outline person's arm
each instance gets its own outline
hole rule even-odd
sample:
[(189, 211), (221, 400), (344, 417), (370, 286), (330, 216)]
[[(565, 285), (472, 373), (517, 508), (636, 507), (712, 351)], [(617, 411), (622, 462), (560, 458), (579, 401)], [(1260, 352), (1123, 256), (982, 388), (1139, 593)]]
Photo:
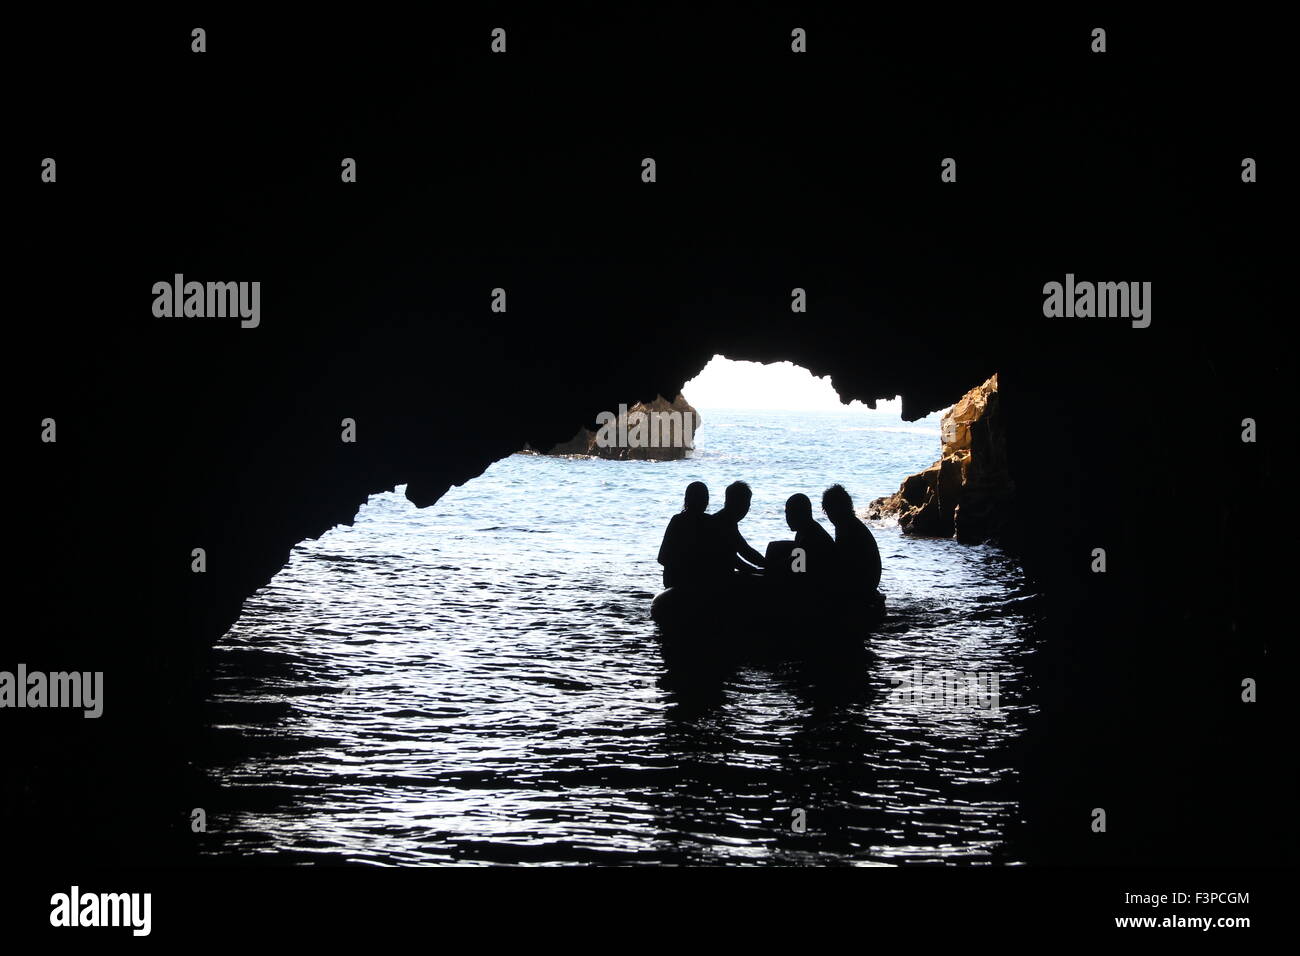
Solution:
[(675, 557), (677, 536), (676, 532), (677, 516), (674, 516), (670, 521), (665, 531), (657, 557), (658, 563), (666, 567)]
[(878, 546), (870, 529), (864, 525), (866, 541), (868, 545), (869, 579), (877, 590), (882, 576), (883, 565)]
[(747, 543), (737, 527), (735, 534), (734, 549), (737, 569), (743, 571), (761, 569), (767, 565), (764, 556)]

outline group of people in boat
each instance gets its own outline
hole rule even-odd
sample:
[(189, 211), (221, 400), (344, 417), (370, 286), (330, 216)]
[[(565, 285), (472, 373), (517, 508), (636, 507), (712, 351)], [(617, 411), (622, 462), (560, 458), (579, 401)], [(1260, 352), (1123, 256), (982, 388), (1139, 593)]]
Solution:
[(858, 598), (875, 595), (881, 578), (881, 557), (871, 530), (857, 517), (850, 494), (839, 483), (827, 488), (821, 497), (822, 510), (835, 530), (833, 537), (814, 516), (810, 498), (803, 494), (790, 495), (785, 505), (785, 519), (795, 539), (771, 542), (763, 554), (748, 544), (738, 526), (750, 510), (752, 491), (747, 483), (738, 480), (726, 488), (723, 508), (709, 515), (709, 490), (703, 482), (695, 481), (686, 488), (683, 510), (671, 518), (658, 553), (665, 588), (715, 589), (759, 577), (786, 589), (814, 589), (826, 595)]

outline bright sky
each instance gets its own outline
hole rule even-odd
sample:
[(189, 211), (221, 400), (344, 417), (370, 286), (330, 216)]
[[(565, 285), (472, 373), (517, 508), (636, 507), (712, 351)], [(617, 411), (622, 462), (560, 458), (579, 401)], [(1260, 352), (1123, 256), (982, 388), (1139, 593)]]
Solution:
[[(789, 362), (769, 364), (732, 360), (716, 354), (697, 377), (687, 382), (683, 388), (683, 394), (692, 405), (701, 409), (718, 408), (799, 410), (828, 410), (867, 409), (866, 405), (858, 401), (845, 405), (833, 387), (829, 376), (818, 378), (806, 369)], [(877, 401), (877, 410), (901, 414), (901, 400), (895, 399)]]

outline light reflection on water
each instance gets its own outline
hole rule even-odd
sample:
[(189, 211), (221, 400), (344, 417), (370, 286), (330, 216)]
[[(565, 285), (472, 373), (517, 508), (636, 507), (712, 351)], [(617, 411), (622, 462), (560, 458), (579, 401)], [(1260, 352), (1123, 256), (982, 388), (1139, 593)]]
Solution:
[[(708, 481), (717, 507), (724, 485), (740, 476), (755, 486), (754, 508), (743, 527), (752, 544), (787, 535), (780, 514), (785, 495), (843, 481), (862, 505), (938, 457), (936, 421), (907, 424), (878, 413), (706, 412), (696, 459), (675, 463), (608, 462), (512, 456), (423, 511), (393, 492), (372, 496), (354, 524), (295, 547), (288, 566), (245, 604), (240, 621), (218, 646), (213, 751), (206, 766), (235, 809), (211, 852), (271, 860), (358, 861), (381, 865), (437, 863), (891, 863), (911, 861), (1015, 862), (1022, 858), (1006, 835), (1018, 812), (1015, 746), (1036, 710), (1023, 668), (1035, 639), (1019, 567), (995, 548), (901, 537), (895, 528), (877, 528), (891, 613), (861, 670), (825, 675), (792, 664), (742, 667), (704, 689), (668, 675), (647, 607), (660, 582), (654, 558), (662, 531), (689, 480)], [(920, 667), (929, 675), (945, 670), (998, 674), (998, 711), (918, 708), (890, 693), (890, 677)], [(792, 831), (793, 809), (806, 810), (807, 831)]]

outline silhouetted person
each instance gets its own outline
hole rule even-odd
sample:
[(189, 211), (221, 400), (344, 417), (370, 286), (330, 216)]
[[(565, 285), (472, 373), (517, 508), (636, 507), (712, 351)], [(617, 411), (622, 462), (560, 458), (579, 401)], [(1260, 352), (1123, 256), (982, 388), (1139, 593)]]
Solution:
[(824, 590), (837, 585), (835, 545), (832, 536), (813, 518), (811, 500), (804, 494), (795, 494), (788, 499), (785, 506), (786, 523), (795, 534), (794, 540), (781, 540), (770, 542), (766, 551), (767, 574), (770, 584), (770, 593), (791, 601), (821, 600)]
[(835, 528), (835, 543), (836, 565), (841, 583), (852, 595), (864, 589), (869, 597), (878, 589), (882, 568), (878, 547), (871, 532), (855, 513), (851, 496), (841, 485), (836, 484), (826, 489), (822, 497), (823, 510)]
[(665, 587), (699, 584), (706, 572), (713, 544), (706, 536), (705, 523), (709, 517), (706, 512), (709, 501), (709, 490), (703, 482), (695, 481), (688, 485), (685, 492), (683, 510), (672, 517), (665, 532), (658, 555), (658, 562), (664, 567), (663, 582)]
[(746, 482), (738, 481), (726, 487), (724, 508), (706, 518), (713, 550), (711, 561), (713, 573), (725, 576), (732, 570), (750, 574), (760, 573), (766, 563), (764, 557), (747, 543), (737, 525), (748, 513), (753, 493)]
[(788, 498), (785, 508), (787, 525), (795, 532), (794, 549), (803, 549), (802, 564), (804, 569), (801, 573), (823, 581), (834, 573), (836, 558), (834, 538), (813, 518), (811, 501), (806, 495), (799, 493)]

